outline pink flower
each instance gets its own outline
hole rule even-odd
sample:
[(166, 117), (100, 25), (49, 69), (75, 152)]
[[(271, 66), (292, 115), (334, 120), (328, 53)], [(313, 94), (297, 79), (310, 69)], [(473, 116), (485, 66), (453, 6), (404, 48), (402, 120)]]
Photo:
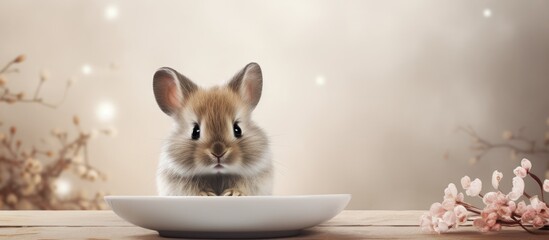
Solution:
[(442, 217), (442, 216), (446, 210), (444, 209), (440, 203), (436, 202), (437, 203), (433, 203), (430, 208), (430, 212), (429, 212), (431, 216), (438, 217)]
[(535, 210), (529, 205), (526, 208), (526, 209), (522, 215), (521, 216), (521, 222), (524, 223), (528, 223), (532, 221), (535, 217), (537, 215)]
[(514, 201), (510, 201), (508, 197), (504, 194), (500, 192), (489, 192), (484, 195), (483, 201), (486, 206), (482, 211), (481, 214), (486, 224), (491, 228), (495, 222), (499, 218), (503, 218), (510, 219), (514, 211), (516, 210), (517, 206)]
[(521, 222), (525, 224), (532, 224), (532, 226), (536, 228), (540, 228), (549, 222), (549, 210), (544, 202), (540, 201), (536, 195), (530, 199), (530, 205), (526, 206), (526, 209), (521, 218)]
[(484, 212), (480, 215), (484, 217), (482, 218), (485, 219), (486, 224), (490, 227), (492, 227), (497, 223), (498, 215), (496, 212), (490, 212), (486, 213)]
[(457, 205), (453, 210), (445, 212), (443, 216), (442, 215), (442, 219), (446, 225), (450, 228), (458, 228), (459, 224), (464, 224), (467, 220), (468, 212), (465, 208), (465, 207), (461, 205)]
[(485, 232), (489, 231), (489, 227), (486, 226), (486, 222), (481, 218), (478, 218), (473, 221), (473, 226), (477, 227), (477, 228), (483, 232)]
[[(454, 228), (458, 228), (459, 225), (467, 222), (468, 212), (464, 206), (460, 205), (456, 205), (453, 209), (447, 210), (443, 210), (442, 216), (436, 217), (430, 213), (427, 213), (422, 216), (420, 225), (423, 231), (442, 233), (446, 232), (450, 229)], [(432, 211), (439, 215), (441, 211), (439, 205), (433, 207)], [(450, 198), (446, 200), (451, 200)]]
[(466, 190), (466, 194), (469, 196), (477, 196), (480, 192), (482, 188), (482, 184), (481, 180), (477, 178), (473, 181), (472, 182), (468, 176), (464, 176), (461, 180), (461, 184), (464, 190), (465, 189)]
[(517, 177), (521, 177), (522, 178), (526, 177), (527, 173), (527, 170), (525, 168), (518, 166), (520, 167), (515, 168), (513, 171), (513, 172)]
[(465, 207), (457, 203), (462, 201), (463, 203), (464, 197), (463, 193), (458, 193), (456, 186), (451, 182), (444, 191), (444, 201), (441, 203), (437, 202), (432, 204), (430, 207), (429, 212), (423, 214), (420, 218), (420, 227), (423, 232), (432, 232), (443, 233), (453, 228), (457, 228), (459, 224), (466, 222), (468, 213)]
[(499, 207), (498, 211), (497, 209), (497, 214), (502, 217), (509, 218), (511, 218), (513, 211), (516, 210), (516, 206), (515, 202), (511, 201), (509, 201), (506, 206), (504, 205)]
[(420, 223), (421, 231), (426, 232), (434, 232), (432, 217), (429, 213), (424, 213), (421, 217), (420, 219)]
[(512, 182), (513, 184), (512, 191), (506, 196), (513, 201), (515, 201), (517, 200), (523, 195), (524, 191), (525, 184), (523, 179), (519, 176), (515, 176), (517, 177), (514, 177)]
[(467, 222), (468, 213), (469, 213), (465, 207), (461, 205), (459, 205), (454, 208), (454, 213), (456, 217), (456, 229), (458, 225), (463, 224)]
[[(492, 173), (492, 185), (496, 191), (494, 192), (488, 192), (482, 197), (485, 206), (480, 212), (480, 216), (473, 221), (473, 225), (482, 231), (498, 231), (502, 228), (501, 224), (508, 225), (516, 225), (516, 220), (519, 219), (523, 225), (532, 226), (535, 228), (540, 228), (544, 226), (549, 226), (549, 209), (546, 202), (542, 201), (536, 196), (531, 197), (529, 206), (525, 201), (515, 202), (523, 196), (528, 195), (524, 193), (525, 185), (524, 178), (529, 175), (532, 168), (531, 162), (527, 158), (521, 160), (521, 166), (515, 168), (513, 171), (516, 176), (512, 178), (512, 190), (507, 194), (502, 193), (499, 189), (499, 185), (503, 177), (502, 173), (496, 170)], [(420, 225), (423, 231), (443, 233), (456, 228), (467, 222), (469, 211), (477, 212), (476, 207), (464, 202), (464, 194), (458, 191), (455, 184), (451, 183), (444, 189), (444, 197), (442, 202), (432, 204), (429, 211), (421, 216), (421, 221)], [(464, 176), (461, 180), (461, 185), (468, 196), (479, 196), (482, 189), (482, 182), (477, 177), (473, 182), (469, 176)], [(549, 178), (542, 183), (542, 192), (549, 192)], [(531, 176), (539, 182), (535, 175)]]
[(546, 224), (547, 220), (546, 220), (538, 215), (539, 216), (537, 216), (532, 220), (532, 224), (534, 228), (541, 228)]
[(516, 208), (515, 213), (520, 216), (521, 216), (526, 212), (527, 208), (527, 206), (524, 201), (522, 201), (518, 203)]
[(444, 191), (445, 195), (444, 194), (444, 199), (455, 199), (457, 196), (458, 192), (456, 187), (455, 184), (451, 183), (450, 183)]
[(544, 218), (549, 218), (549, 209), (546, 204), (545, 202), (538, 200), (540, 199), (536, 196), (533, 196), (530, 200), (532, 208), (536, 211), (536, 213), (540, 215)]
[(467, 176), (465, 176), (461, 178), (461, 182), (462, 188), (466, 190), (469, 189), (471, 183), (471, 179)]
[(497, 191), (499, 188), (499, 184), (503, 177), (503, 174), (500, 172), (496, 170), (495, 170), (492, 175), (492, 185)]
[(420, 221), (420, 226), (422, 231), (424, 232), (433, 233), (433, 232), (442, 233), (446, 232), (451, 228), (443, 219), (438, 217), (434, 217), (428, 213), (425, 213), (421, 216)]
[(445, 221), (439, 218), (437, 219), (436, 219), (434, 224), (433, 227), (435, 232), (440, 233), (444, 233), (448, 231), (450, 227)]
[(532, 167), (532, 164), (531, 163), (528, 159), (524, 158), (521, 161), (521, 167), (525, 169), (527, 172), (531, 172), (530, 171)]
[(456, 223), (457, 218), (455, 212), (454, 214), (454, 210), (445, 212), (442, 218), (445, 223), (449, 226), (454, 226)]
[(456, 186), (452, 183), (450, 183), (446, 189), (444, 191), (445, 195), (444, 196), (444, 200), (451, 199), (449, 200), (454, 200), (454, 202), (462, 202), (464, 199), (463, 193), (458, 193)]
[(483, 200), (484, 204), (489, 205), (496, 202), (498, 197), (498, 193), (494, 192), (489, 192), (484, 195)]
[(507, 197), (503, 193), (499, 192), (489, 192), (484, 196), (483, 200), (487, 206), (481, 211), (480, 217), (473, 222), (473, 225), (479, 229), (484, 232), (491, 231), (499, 231), (501, 228), (501, 224), (498, 223), (498, 220), (504, 218), (509, 218), (516, 207), (515, 203), (513, 201), (509, 201)]
[(482, 183), (480, 179), (477, 178), (471, 182), (470, 187), (466, 190), (466, 194), (469, 196), (475, 197), (473, 196), (478, 196), (481, 191), (482, 187)]
[(488, 224), (483, 218), (479, 218), (474, 220), (473, 225), (483, 232), (493, 231), (497, 231), (501, 230), (501, 225), (498, 223)]
[(547, 220), (546, 220), (541, 216), (532, 208), (529, 206), (528, 210), (522, 215), (521, 222), (524, 224), (533, 224), (531, 225), (535, 228), (540, 228), (544, 226)]
[(453, 210), (456, 205), (456, 201), (453, 199), (445, 199), (442, 203), (442, 208), (446, 211), (448, 211)]

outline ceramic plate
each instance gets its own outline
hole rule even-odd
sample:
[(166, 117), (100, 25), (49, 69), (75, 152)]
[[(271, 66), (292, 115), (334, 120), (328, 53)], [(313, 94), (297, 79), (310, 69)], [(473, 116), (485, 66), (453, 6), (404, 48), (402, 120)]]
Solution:
[(303, 229), (311, 227), (328, 220), (335, 216), (345, 208), (352, 197), (348, 194), (336, 194), (332, 195), (275, 196), (210, 197), (192, 196), (106, 196), (105, 200), (117, 215), (129, 222), (141, 227), (157, 231), (163, 237), (220, 238), (245, 238), (278, 237), (297, 235)]

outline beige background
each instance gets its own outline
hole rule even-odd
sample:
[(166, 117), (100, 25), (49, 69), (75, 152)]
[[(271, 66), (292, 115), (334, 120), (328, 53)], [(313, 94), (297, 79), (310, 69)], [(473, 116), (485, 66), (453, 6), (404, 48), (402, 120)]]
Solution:
[[(510, 186), (511, 170), (519, 163), (509, 160), (508, 151), (496, 151), (474, 166), (469, 165), (469, 137), (453, 132), (457, 126), (469, 124), (485, 137), (499, 141), (502, 130), (528, 126), (525, 134), (540, 141), (548, 127), (545, 123), (549, 110), (549, 1), (178, 1), (14, 1), (0, 1), (0, 63), (6, 62), (23, 52), (29, 59), (20, 67), (21, 73), (9, 81), (15, 90), (34, 89), (41, 69), (48, 68), (51, 78), (44, 87), (44, 98), (58, 99), (67, 78), (73, 77), (77, 80), (65, 103), (55, 111), (34, 105), (0, 106), (0, 116), (6, 124), (17, 124), (24, 142), (37, 142), (54, 127), (70, 128), (72, 114), (79, 114), (86, 129), (115, 126), (119, 134), (114, 138), (100, 137), (91, 143), (92, 163), (110, 176), (106, 183), (80, 185), (76, 180), (75, 187), (108, 189), (115, 194), (155, 195), (155, 170), (161, 144), (171, 127), (171, 119), (161, 112), (154, 101), (152, 90), (152, 75), (159, 66), (171, 66), (203, 86), (211, 86), (225, 81), (248, 62), (255, 61), (261, 64), (264, 75), (264, 93), (253, 117), (270, 134), (277, 170), (275, 194), (353, 193), (350, 209), (427, 209), (432, 202), (440, 201), (447, 182), (457, 182), (465, 174), (483, 179), (485, 188), (490, 189), (489, 178), (494, 168), (504, 172), (505, 187)], [(546, 159), (532, 158), (535, 172), (543, 175), (548, 163)], [(88, 63), (92, 73), (84, 74), (81, 69)], [(112, 119), (103, 107), (113, 106)], [(451, 158), (445, 161), (442, 156), (448, 148)]]

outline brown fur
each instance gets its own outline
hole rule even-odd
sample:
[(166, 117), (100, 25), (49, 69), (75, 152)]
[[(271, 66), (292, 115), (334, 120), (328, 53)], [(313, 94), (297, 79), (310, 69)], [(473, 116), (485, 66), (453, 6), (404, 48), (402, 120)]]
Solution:
[[(171, 135), (164, 150), (166, 154), (159, 164), (158, 179), (160, 193), (166, 195), (258, 195), (269, 194), (272, 182), (272, 164), (269, 156), (267, 136), (251, 119), (251, 112), (259, 100), (261, 92), (261, 72), (259, 66), (255, 64), (246, 66), (244, 70), (237, 74), (228, 85), (205, 90), (198, 88), (181, 94), (180, 107), (161, 106), (161, 109), (175, 109), (170, 112), (177, 124), (175, 130)], [(158, 105), (171, 102), (164, 100), (165, 96), (158, 95), (171, 89), (155, 89)], [(200, 138), (196, 140), (191, 139), (191, 133), (195, 124), (200, 125)], [(242, 137), (236, 138), (233, 132), (233, 126), (236, 122), (242, 130)], [(180, 81), (180, 86), (194, 86), (193, 82), (183, 77)], [(219, 169), (213, 168), (217, 164), (223, 164), (223, 168)], [(249, 66), (253, 69), (253, 74), (246, 73)], [(167, 76), (183, 76), (178, 73)], [(260, 78), (254, 80), (251, 76)], [(214, 154), (223, 156), (218, 158)]]

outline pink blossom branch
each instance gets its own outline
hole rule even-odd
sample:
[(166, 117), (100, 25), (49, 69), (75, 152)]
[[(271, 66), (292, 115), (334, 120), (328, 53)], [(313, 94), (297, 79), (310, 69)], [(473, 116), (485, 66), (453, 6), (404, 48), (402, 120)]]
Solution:
[(462, 205), (469, 211), (473, 212), (477, 214), (480, 214), (481, 213), (481, 209), (474, 206), (465, 202), (459, 202), (459, 201), (455, 203)]
[(468, 211), (472, 212), (479, 215), (481, 214), (481, 210), (480, 209), (465, 207)]
[(511, 216), (512, 219), (515, 220), (516, 223), (520, 225), (520, 227), (521, 227), (526, 231), (531, 234), (536, 234), (536, 233), (530, 230), (523, 225), (515, 216)]
[[(485, 205), (482, 209), (464, 201), (464, 193), (458, 191), (454, 183), (450, 183), (444, 191), (444, 195), (442, 203), (437, 202), (432, 204), (428, 212), (421, 216), (420, 225), (423, 231), (443, 233), (456, 228), (467, 221), (472, 214), (480, 216), (472, 219), (473, 225), (482, 231), (500, 231), (503, 226), (519, 226), (529, 233), (534, 234), (538, 233), (533, 229), (549, 228), (549, 217), (547, 204), (536, 196), (532, 196), (524, 191), (524, 178), (528, 172), (539, 185), (542, 181), (534, 174), (528, 171), (533, 167), (529, 159), (523, 158), (519, 167), (512, 172), (516, 175), (513, 179), (513, 188), (509, 194), (505, 194), (498, 190), (496, 192), (488, 192), (481, 195), (482, 183), (477, 177), (473, 182), (469, 176), (465, 176), (461, 178), (461, 185), (467, 196), (474, 197), (481, 197)], [(497, 170), (492, 173), (492, 184), (497, 190), (503, 174)], [(523, 201), (516, 203), (523, 196), (529, 198), (530, 202), (528, 205)], [(547, 186), (542, 186), (543, 191), (547, 189)], [(527, 228), (531, 224), (533, 230)]]
[(542, 182), (540, 178), (534, 174), (529, 171), (528, 170), (528, 175), (534, 179), (536, 181), (540, 188), (541, 194), (541, 199), (544, 203), (545, 202), (544, 195), (543, 183)]

